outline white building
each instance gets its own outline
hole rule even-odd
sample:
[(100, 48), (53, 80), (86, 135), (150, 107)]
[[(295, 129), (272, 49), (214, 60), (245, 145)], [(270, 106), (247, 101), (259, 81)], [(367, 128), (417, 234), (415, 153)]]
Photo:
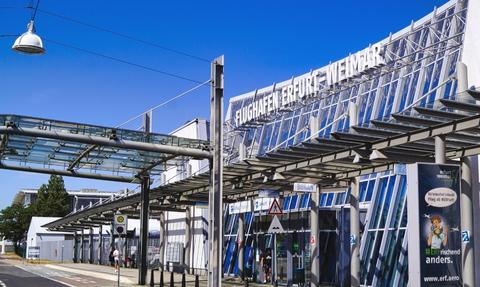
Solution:
[[(184, 259), (191, 262), (184, 262), (193, 268), (206, 269), (208, 256), (207, 239), (208, 226), (207, 224), (208, 212), (207, 205), (199, 201), (196, 206), (186, 207), (190, 208), (191, 218), (192, 246), (190, 250), (190, 254), (186, 254)], [(167, 243), (165, 247), (165, 257), (164, 262), (175, 262), (178, 255), (178, 246), (184, 244), (185, 240), (185, 222), (186, 212), (165, 212)], [(189, 160), (188, 166), (179, 166), (166, 171), (162, 177), (163, 183), (169, 183), (180, 180), (197, 173), (205, 172), (208, 167), (208, 160)], [(186, 123), (169, 134), (181, 137), (195, 139), (208, 140), (209, 130), (209, 125), (208, 121), (200, 119), (196, 119)]]
[(45, 259), (55, 261), (70, 261), (73, 257), (73, 233), (63, 232), (49, 231), (41, 226), (59, 219), (61, 217), (32, 217), (27, 235), (26, 255), (27, 259)]

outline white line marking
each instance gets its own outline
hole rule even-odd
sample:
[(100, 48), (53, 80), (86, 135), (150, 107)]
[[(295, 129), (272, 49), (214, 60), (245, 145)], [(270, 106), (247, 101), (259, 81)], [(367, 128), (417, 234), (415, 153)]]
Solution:
[(69, 287), (78, 287), (61, 281), (56, 279), (50, 278), (41, 274), (25, 268), (19, 265), (11, 265), (13, 266), (21, 269), (27, 272), (32, 273), (43, 278), (59, 283)]
[(0, 287), (6, 287), (6, 284), (4, 283), (2, 283), (4, 282), (0, 280)]

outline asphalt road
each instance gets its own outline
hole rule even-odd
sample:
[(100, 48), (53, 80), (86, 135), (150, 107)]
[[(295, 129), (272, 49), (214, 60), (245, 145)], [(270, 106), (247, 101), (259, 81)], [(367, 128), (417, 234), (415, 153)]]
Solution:
[(67, 286), (40, 276), (30, 272), (28, 272), (18, 267), (9, 264), (4, 261), (0, 260), (0, 287), (63, 287)]

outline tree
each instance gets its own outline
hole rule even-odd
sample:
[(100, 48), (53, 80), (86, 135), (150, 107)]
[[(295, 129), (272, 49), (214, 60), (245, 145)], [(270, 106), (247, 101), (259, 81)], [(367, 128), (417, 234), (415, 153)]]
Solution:
[(38, 189), (37, 198), (30, 206), (26, 207), (23, 204), (23, 199), (19, 197), (15, 198), (12, 205), (0, 211), (0, 234), (6, 238), (12, 240), (14, 244), (15, 251), (18, 255), (19, 248), (19, 244), (24, 238), (28, 230), (32, 216), (57, 217), (62, 217), (68, 214), (70, 209), (69, 199), (64, 184), (63, 178), (60, 176), (52, 175), (46, 185), (44, 184)]
[(12, 240), (14, 244), (15, 252), (18, 253), (19, 243), (24, 237), (29, 227), (30, 222), (32, 215), (32, 211), (30, 207), (25, 207), (20, 203), (15, 203), (10, 206), (0, 211), (0, 233), (7, 239)]
[(51, 175), (47, 185), (43, 184), (39, 189), (37, 195), (37, 199), (31, 206), (34, 212), (35, 216), (56, 217), (62, 217), (68, 214), (70, 209), (70, 205), (68, 195), (65, 188), (63, 177), (55, 175)]

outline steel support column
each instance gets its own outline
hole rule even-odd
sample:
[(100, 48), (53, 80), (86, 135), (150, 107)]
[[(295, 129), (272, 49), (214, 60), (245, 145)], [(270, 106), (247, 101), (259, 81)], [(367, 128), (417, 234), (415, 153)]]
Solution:
[[(351, 268), (350, 272), (351, 278), (351, 286), (354, 287), (360, 286), (360, 260), (359, 256), (360, 238), (359, 227), (360, 223), (359, 208), (359, 177), (356, 177), (351, 180), (350, 207), (350, 234), (351, 240), (350, 244)], [(349, 107), (349, 114), (350, 128), (358, 124), (358, 108), (356, 103), (350, 102)]]
[(100, 225), (99, 228), (99, 249), (98, 264), (100, 264), (101, 265), (103, 261), (103, 252), (104, 248), (103, 231), (103, 225)]
[(110, 226), (110, 252), (114, 251), (115, 250), (115, 246), (114, 231), (114, 227), (112, 223)]
[(148, 233), (149, 211), (149, 191), (150, 181), (149, 177), (142, 177), (141, 192), (141, 200), (140, 223), (139, 250), (138, 259), (138, 285), (146, 285), (147, 267), (147, 260), (148, 238)]
[(85, 263), (84, 252), (84, 229), (82, 229), (81, 232), (81, 238), (80, 245), (81, 243), (80, 250), (80, 261), (81, 263)]
[[(470, 237), (474, 236), (473, 233), (473, 214), (472, 191), (472, 162), (477, 162), (476, 157), (463, 157), (461, 160), (461, 174), (462, 178), (461, 191), (462, 191), (461, 198), (461, 226), (462, 232), (466, 232), (470, 234)], [(462, 242), (463, 284), (467, 287), (473, 287), (475, 282), (474, 267), (474, 258), (473, 237), (467, 242)], [(457, 80), (457, 86), (458, 100), (463, 101), (473, 100), (472, 99), (467, 92), (468, 88), (467, 66), (464, 63), (458, 62), (456, 66)], [(478, 178), (474, 179), (478, 182)]]
[(184, 262), (186, 270), (187, 273), (190, 274), (191, 262), (191, 255), (190, 257), (191, 251), (192, 240), (191, 223), (191, 210), (189, 206), (188, 206), (185, 211), (185, 239), (184, 252), (185, 250), (184, 257)]
[(224, 85), (223, 81), (224, 57), (220, 56), (213, 61), (211, 67), (211, 101), (210, 140), (214, 149), (213, 159), (210, 160), (210, 179), (209, 202), (209, 230), (208, 234), (209, 244), (208, 287), (220, 287), (222, 275), (223, 245), (223, 175), (223, 92)]
[(93, 228), (89, 228), (89, 263), (92, 264), (94, 263), (94, 246), (93, 242), (94, 236)]
[(76, 231), (74, 233), (74, 248), (73, 261), (74, 263), (78, 263), (78, 235)]
[(238, 250), (238, 254), (237, 258), (238, 260), (238, 269), (241, 279), (243, 280), (245, 275), (244, 272), (244, 242), (245, 240), (244, 213), (240, 213), (238, 219), (238, 233), (237, 238)]
[(159, 249), (160, 263), (160, 267), (162, 271), (165, 267), (165, 252), (166, 238), (165, 219), (165, 214), (166, 213), (162, 212), (160, 214), (160, 240)]
[(311, 232), (309, 241), (311, 245), (311, 282), (310, 286), (314, 287), (318, 287), (320, 283), (320, 275), (319, 252), (319, 227), (318, 220), (319, 212), (319, 208), (320, 188), (316, 192), (312, 193), (310, 203), (310, 226)]

